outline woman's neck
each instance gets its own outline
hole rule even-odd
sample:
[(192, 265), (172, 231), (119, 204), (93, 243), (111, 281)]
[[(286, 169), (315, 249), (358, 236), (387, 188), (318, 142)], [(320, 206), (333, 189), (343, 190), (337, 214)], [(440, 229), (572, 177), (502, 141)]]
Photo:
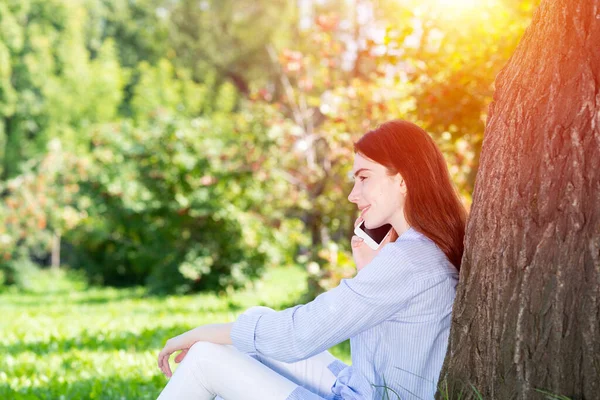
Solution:
[(410, 228), (410, 226), (406, 220), (402, 212), (392, 218), (391, 224), (398, 235), (399, 236), (400, 236)]

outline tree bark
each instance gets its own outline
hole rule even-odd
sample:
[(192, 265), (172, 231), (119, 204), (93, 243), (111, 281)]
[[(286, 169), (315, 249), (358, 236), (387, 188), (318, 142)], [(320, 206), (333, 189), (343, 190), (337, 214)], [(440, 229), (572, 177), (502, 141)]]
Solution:
[(543, 398), (542, 391), (577, 399), (600, 399), (600, 0), (555, 0), (543, 2), (511, 59), (496, 79), (496, 89), (487, 124), (470, 217), (467, 226), (464, 253), (454, 309), (449, 347), (440, 379), (441, 398), (446, 389), (453, 400), (463, 390), (463, 398), (477, 398), (476, 389), (484, 399), (516, 399)]

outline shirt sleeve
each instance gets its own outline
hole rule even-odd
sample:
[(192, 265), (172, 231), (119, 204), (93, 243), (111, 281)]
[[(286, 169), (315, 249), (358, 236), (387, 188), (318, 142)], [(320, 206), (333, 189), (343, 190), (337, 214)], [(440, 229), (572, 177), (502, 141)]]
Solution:
[(401, 250), (389, 244), (382, 248), (379, 254), (354, 277), (350, 279), (343, 279), (337, 287), (321, 294), (312, 301), (304, 305), (299, 305), (277, 312), (261, 314), (241, 314), (232, 326), (231, 335), (232, 342), (237, 349), (246, 353), (257, 353), (284, 362), (295, 362), (315, 355), (388, 319), (409, 301), (414, 294), (414, 285), (410, 263), (403, 255)]

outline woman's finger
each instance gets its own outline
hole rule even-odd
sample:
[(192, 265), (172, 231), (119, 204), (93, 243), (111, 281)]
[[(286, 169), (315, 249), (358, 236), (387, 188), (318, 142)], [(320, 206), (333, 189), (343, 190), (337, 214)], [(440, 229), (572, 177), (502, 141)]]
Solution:
[(158, 364), (157, 362), (159, 369), (163, 370), (162, 369), (162, 361), (164, 353), (164, 349), (162, 350), (161, 351), (158, 356)]
[(163, 357), (162, 362), (162, 367), (161, 369), (166, 377), (171, 377), (172, 374), (170, 368), (169, 362), (170, 354)]
[(176, 356), (174, 360), (176, 363), (180, 363), (186, 355), (188, 351), (187, 349), (184, 349)]
[(170, 372), (169, 360), (168, 362), (171, 353), (164, 349), (159, 353), (158, 365), (161, 370), (166, 376), (170, 376), (171, 370)]
[(165, 361), (166, 376), (170, 378), (172, 375), (172, 371), (171, 371), (168, 359), (168, 357)]
[(356, 247), (360, 246), (360, 245), (364, 240), (361, 238), (355, 235), (351, 238), (351, 245), (352, 247)]

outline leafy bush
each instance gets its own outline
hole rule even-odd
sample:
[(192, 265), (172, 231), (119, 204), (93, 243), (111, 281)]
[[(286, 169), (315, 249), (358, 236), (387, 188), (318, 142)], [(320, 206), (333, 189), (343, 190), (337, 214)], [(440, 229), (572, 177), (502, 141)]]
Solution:
[(7, 260), (0, 260), (0, 286), (5, 285), (13, 285), (21, 289), (28, 289), (31, 285), (31, 279), (39, 270), (36, 264), (32, 262), (26, 254), (21, 254), (18, 258)]
[[(258, 277), (266, 266), (283, 261), (287, 254), (293, 253), (294, 239), (288, 242), (277, 239), (278, 235), (293, 237), (289, 231), (298, 227), (292, 222), (283, 223), (274, 215), (269, 214), (270, 206), (266, 198), (273, 192), (264, 187), (265, 182), (254, 175), (261, 163), (247, 158), (264, 150), (238, 146), (227, 147), (233, 137), (253, 134), (253, 127), (245, 116), (231, 117), (232, 102), (220, 100), (227, 108), (227, 118), (220, 118), (218, 113), (210, 118), (185, 119), (158, 109), (149, 124), (140, 124), (130, 121), (102, 127), (94, 132), (92, 149), (85, 180), (79, 182), (78, 210), (87, 215), (75, 229), (65, 233), (65, 238), (73, 248), (67, 263), (85, 269), (92, 282), (114, 285), (148, 284), (154, 291), (186, 293), (190, 291), (232, 289), (244, 286), (248, 280)], [(223, 97), (232, 95), (224, 88)], [(256, 143), (251, 136), (247, 141)]]

